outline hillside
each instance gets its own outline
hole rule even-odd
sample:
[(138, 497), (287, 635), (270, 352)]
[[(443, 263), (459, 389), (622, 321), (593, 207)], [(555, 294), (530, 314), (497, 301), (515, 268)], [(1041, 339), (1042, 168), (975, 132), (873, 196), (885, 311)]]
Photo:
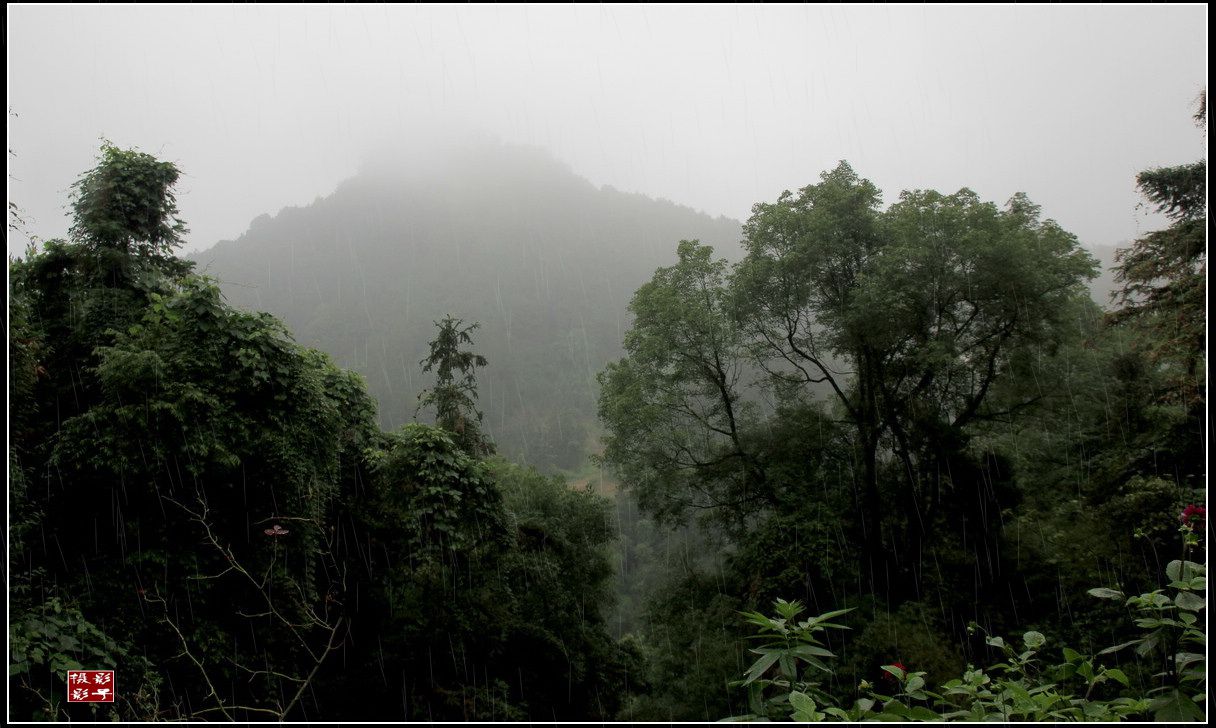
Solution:
[(418, 366), (435, 331), (433, 322), (447, 314), (481, 323), (476, 349), (490, 360), (488, 368), (478, 374), (486, 428), (504, 453), (545, 468), (578, 467), (594, 427), (594, 376), (606, 362), (619, 356), (629, 297), (661, 265), (671, 264), (678, 240), (696, 237), (731, 255), (739, 237), (740, 223), (640, 195), (595, 186), (544, 153), (534, 149), (482, 142), (409, 156), (383, 157), (323, 199), (254, 220), (245, 235), (194, 255), (200, 270), (219, 279), (226, 298), (237, 307), (270, 312), (287, 322), (298, 341), (331, 353), (341, 366), (361, 372), (379, 403), (381, 425), (390, 429), (414, 418), (418, 393), (433, 382)]

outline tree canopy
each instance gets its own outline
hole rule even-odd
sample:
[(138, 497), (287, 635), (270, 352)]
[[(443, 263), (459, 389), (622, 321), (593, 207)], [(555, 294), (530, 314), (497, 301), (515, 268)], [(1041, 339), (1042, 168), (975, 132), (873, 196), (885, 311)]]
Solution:
[[(1023, 193), (999, 205), (971, 191), (904, 190), (892, 203), (844, 161), (806, 186), (753, 206), (736, 259), (689, 238), (632, 295), (620, 353), (596, 377), (604, 448), (573, 478), (550, 476), (498, 455), (479, 407), (479, 378), (490, 364), (477, 345), (496, 327), (444, 316), (412, 371), (435, 377), (414, 410), (435, 418), (382, 431), (365, 379), (294, 339), (289, 326), (272, 315), (231, 306), (218, 284), (173, 254), (185, 234), (173, 193), (180, 173), (174, 164), (108, 144), (73, 189), (71, 232), (10, 261), (10, 717), (56, 720), (711, 720), (722, 719), (1202, 719), (1206, 440), (1206, 163), (1146, 170), (1136, 180), (1148, 203), (1171, 222), (1120, 252), (1118, 309), (1106, 315), (1086, 294), (1095, 259)], [(120, 671), (122, 692), (106, 707), (66, 702), (65, 671), (89, 667)], [(511, 337), (525, 363), (553, 357), (552, 348)], [(542, 382), (555, 398), (583, 374), (563, 372)], [(503, 391), (487, 383), (484, 398), (502, 408)], [(548, 439), (569, 444), (586, 434), (579, 429)], [(503, 356), (488, 373), (519, 363)]]
[[(860, 510), (857, 526), (875, 574), (913, 573), (913, 566), (893, 552), (899, 542), (925, 543), (942, 519), (944, 493), (961, 485), (950, 481), (948, 463), (965, 457), (967, 425), (1029, 404), (1012, 402), (999, 412), (988, 406), (988, 393), (1023, 351), (1050, 352), (1067, 330), (1074, 303), (1083, 297), (1095, 263), (1071, 235), (1049, 220), (1040, 220), (1038, 207), (1019, 194), (1002, 209), (967, 190), (948, 195), (933, 191), (905, 192), (897, 203), (883, 211), (877, 188), (843, 163), (815, 184), (756, 207), (744, 230), (745, 258), (731, 270), (697, 242), (681, 242), (677, 266), (661, 269), (633, 298), (634, 325), (626, 337), (627, 358), (608, 367), (602, 376), (601, 412), (610, 431), (606, 459), (618, 465), (645, 505), (684, 508), (734, 508), (774, 496), (765, 465), (765, 430), (772, 428), (759, 414), (761, 400), (804, 403), (824, 414), (819, 439), (845, 438), (854, 450), (848, 477)], [(893, 506), (909, 517), (901, 526), (886, 522)]]
[[(181, 720), (275, 720), (326, 717), (498, 719), (610, 716), (621, 703), (628, 655), (608, 634), (604, 620), (612, 533), (604, 500), (500, 460), (492, 460), (476, 426), (474, 369), (486, 359), (462, 350), (473, 328), (450, 318), (424, 369), (436, 369), (440, 427), (412, 424), (397, 432), (381, 432), (362, 377), (336, 367), (326, 354), (298, 345), (277, 318), (228, 306), (216, 284), (171, 255), (184, 230), (172, 201), (177, 168), (143, 153), (104, 146), (100, 163), (79, 181), (72, 240), (54, 240), (10, 265), (12, 446), (10, 460), (12, 608), (10, 686), (15, 715), (48, 719)], [(66, 669), (116, 668), (122, 684), (117, 702), (103, 710), (64, 702)]]
[[(1145, 334), (1142, 344), (1155, 360), (1176, 370), (1172, 377), (1173, 395), (1193, 404), (1203, 399), (1204, 381), (1200, 369), (1206, 353), (1205, 312), (1207, 225), (1206, 160), (1193, 163), (1145, 170), (1136, 177), (1137, 187), (1155, 211), (1165, 215), (1172, 223), (1168, 228), (1149, 233), (1118, 252), (1116, 278), (1121, 285), (1114, 295), (1120, 307), (1112, 316), (1120, 323), (1132, 326)], [(1206, 131), (1206, 93), (1201, 96), (1195, 122)]]

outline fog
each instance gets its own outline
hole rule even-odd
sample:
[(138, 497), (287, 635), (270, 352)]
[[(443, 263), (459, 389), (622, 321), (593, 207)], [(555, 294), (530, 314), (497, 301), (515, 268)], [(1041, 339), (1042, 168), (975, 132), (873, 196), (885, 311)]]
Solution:
[[(1208, 504), (1206, 176), (1207, 10), (1205, 6), (586, 6), (25, 6), (7, 8), (8, 101), (9, 713), (12, 721), (581, 722), (848, 721), (1205, 721)], [(1146, 210), (1136, 177), (1171, 216)]]
[[(1118, 245), (1157, 225), (1138, 206), (1134, 175), (1149, 166), (1181, 163), (1207, 154), (1202, 135), (1189, 118), (1206, 80), (1207, 10), (1203, 7), (706, 7), (577, 5), (490, 7), (9, 7), (7, 12), (9, 197), (25, 213), (29, 233), (42, 239), (65, 235), (68, 186), (91, 165), (102, 137), (173, 160), (183, 171), (178, 203), (191, 231), (187, 251), (239, 237), (255, 217), (329, 194), (365, 161), (399, 145), (428, 147), (470, 133), (543, 147), (588, 181), (743, 220), (754, 203), (810, 183), (842, 158), (881, 187), (891, 202), (903, 188), (971, 189), (999, 202), (1022, 190), (1087, 245)], [(9, 254), (22, 252), (28, 240), (17, 233), (8, 237)]]

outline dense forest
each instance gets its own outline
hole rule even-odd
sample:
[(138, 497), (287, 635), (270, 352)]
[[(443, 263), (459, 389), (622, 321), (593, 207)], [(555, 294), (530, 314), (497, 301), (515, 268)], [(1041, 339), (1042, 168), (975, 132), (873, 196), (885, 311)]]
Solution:
[[(1090, 295), (1103, 266), (1024, 194), (998, 204), (970, 191), (907, 190), (891, 201), (846, 161), (773, 200), (758, 202), (744, 224), (591, 184), (535, 152), (489, 143), (443, 159), (384, 159), (315, 204), (256, 219), (243, 237), (187, 258), (176, 255), (187, 234), (174, 193), (183, 171), (153, 155), (108, 144), (71, 189), (71, 232), (9, 260), (10, 720), (1040, 720), (1203, 720), (1206, 708), (1206, 162), (1143, 170), (1134, 182), (1167, 223), (1117, 252), (1109, 295)], [(115, 703), (66, 703), (68, 669), (115, 669)]]

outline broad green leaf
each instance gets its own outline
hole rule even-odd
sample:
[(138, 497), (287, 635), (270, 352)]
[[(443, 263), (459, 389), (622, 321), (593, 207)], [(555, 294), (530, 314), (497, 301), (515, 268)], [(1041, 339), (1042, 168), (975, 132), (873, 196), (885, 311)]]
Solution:
[(812, 698), (804, 693), (797, 691), (792, 691), (789, 695), (789, 701), (792, 707), (802, 712), (811, 713), (815, 712), (817, 706)]
[(892, 700), (883, 705), (883, 714), (905, 719), (910, 716), (910, 709), (898, 700)]
[(927, 708), (922, 706), (913, 706), (909, 712), (909, 717), (916, 720), (928, 722), (936, 722), (942, 720), (942, 716)]
[(1204, 599), (1190, 592), (1179, 592), (1174, 599), (1174, 603), (1181, 609), (1193, 612), (1199, 611), (1205, 608), (1205, 603)]
[(1154, 714), (1154, 719), (1158, 721), (1179, 722), (1202, 721), (1205, 717), (1203, 711), (1196, 705), (1194, 700), (1190, 699), (1177, 689), (1172, 689), (1165, 695), (1153, 701), (1150, 707)]
[(1176, 669), (1181, 670), (1190, 665), (1197, 662), (1201, 662), (1205, 660), (1205, 655), (1194, 653), (1179, 653), (1175, 655)]
[(1087, 660), (1080, 663), (1077, 667), (1077, 672), (1087, 680), (1093, 680), (1095, 674), (1092, 663)]
[(854, 611), (854, 608), (847, 608), (831, 611), (817, 616), (808, 621), (812, 624), (817, 624)]
[(1156, 634), (1152, 634), (1141, 640), (1135, 651), (1138, 655), (1142, 657), (1150, 653), (1159, 644), (1159, 638)]

